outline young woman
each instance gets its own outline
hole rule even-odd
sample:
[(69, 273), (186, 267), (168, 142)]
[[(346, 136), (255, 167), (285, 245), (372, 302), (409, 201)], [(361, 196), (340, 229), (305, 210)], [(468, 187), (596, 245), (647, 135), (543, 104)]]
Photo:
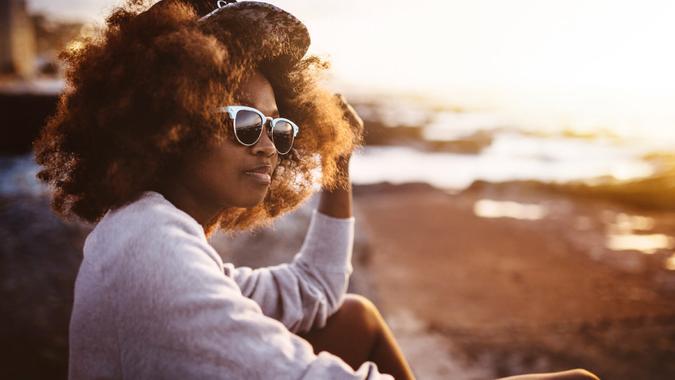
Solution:
[[(84, 258), (77, 277), (70, 329), (69, 378), (308, 378), (413, 378), (411, 371), (378, 310), (365, 298), (344, 294), (349, 276), (354, 224), (348, 166), (351, 153), (359, 141), (363, 124), (343, 99), (327, 93), (317, 85), (317, 75), (326, 64), (316, 57), (305, 57), (310, 38), (303, 24), (285, 11), (264, 3), (218, 1), (217, 9), (210, 0), (163, 0), (144, 11), (144, 0), (131, 0), (108, 17), (105, 32), (62, 56), (68, 61), (67, 87), (56, 112), (35, 144), (36, 159), (43, 167), (38, 177), (53, 187), (53, 208), (64, 217), (77, 217), (97, 224), (84, 243)], [(253, 270), (224, 263), (206, 239), (217, 228), (232, 231), (256, 227), (301, 204), (319, 180), (323, 191), (303, 245), (291, 264)]]
[[(267, 4), (247, 2), (225, 5), (215, 13), (212, 1), (161, 1), (144, 12), (142, 2), (131, 1), (108, 17), (105, 33), (64, 56), (69, 64), (67, 91), (35, 146), (37, 160), (43, 167), (39, 177), (54, 187), (53, 208), (63, 216), (75, 216), (97, 224), (85, 242), (84, 259), (77, 278), (70, 326), (70, 378), (384, 378), (383, 372), (405, 379), (413, 376), (385, 323), (371, 302), (357, 296), (344, 296), (349, 275), (354, 226), (348, 170), (350, 154), (360, 137), (361, 122), (346, 103), (316, 86), (316, 77), (325, 64), (315, 57), (304, 57), (310, 40), (304, 25), (288, 13)], [(252, 228), (300, 205), (319, 179), (324, 188), (302, 248), (290, 264), (254, 270), (224, 264), (206, 239), (215, 229), (236, 230)]]

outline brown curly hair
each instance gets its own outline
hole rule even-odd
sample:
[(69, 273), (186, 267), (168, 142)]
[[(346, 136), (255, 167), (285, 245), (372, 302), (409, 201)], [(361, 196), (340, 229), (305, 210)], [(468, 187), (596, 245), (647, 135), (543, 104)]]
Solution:
[[(259, 205), (249, 209), (235, 208), (224, 209), (207, 225), (207, 235), (219, 228), (230, 230), (246, 229), (269, 222), (273, 218), (296, 207), (311, 194), (313, 185), (319, 181), (326, 188), (337, 186), (339, 173), (336, 161), (359, 143), (361, 137), (352, 130), (337, 99), (319, 85), (320, 75), (329, 65), (317, 56), (309, 56), (288, 65), (272, 65), (262, 59), (250, 31), (235, 22), (205, 25), (199, 22), (197, 9), (204, 0), (164, 0), (163, 6), (147, 8), (146, 0), (128, 0), (106, 19), (106, 27), (97, 36), (84, 38), (80, 49), (62, 52), (60, 57), (67, 63), (66, 88), (59, 100), (57, 111), (48, 121), (34, 145), (36, 161), (43, 166), (37, 177), (53, 188), (52, 208), (64, 218), (75, 216), (89, 222), (96, 222), (109, 210), (131, 202), (166, 178), (182, 156), (214, 139), (231, 138), (221, 114), (212, 112), (216, 107), (232, 103), (236, 98), (240, 81), (255, 70), (261, 71), (272, 83), (280, 113), (297, 123), (301, 129), (291, 153), (281, 157), (267, 196)], [(322, 172), (319, 180), (315, 174), (319, 168)]]

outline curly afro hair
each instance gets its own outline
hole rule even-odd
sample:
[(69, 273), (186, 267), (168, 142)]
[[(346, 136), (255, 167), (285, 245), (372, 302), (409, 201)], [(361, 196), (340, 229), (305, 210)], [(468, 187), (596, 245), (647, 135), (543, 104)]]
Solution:
[(248, 229), (269, 222), (272, 218), (295, 208), (310, 195), (316, 183), (328, 188), (338, 186), (340, 173), (336, 163), (342, 155), (351, 152), (360, 141), (360, 134), (352, 129), (337, 98), (320, 87), (320, 75), (329, 65), (315, 55), (281, 64), (262, 57), (259, 43), (264, 39), (270, 49), (282, 52), (288, 49), (281, 40), (263, 37), (235, 20), (225, 23), (198, 22), (204, 0), (163, 0), (161, 5), (148, 8), (145, 0), (128, 0), (125, 4), (115, 9), (106, 21), (106, 26), (97, 36), (82, 38), (81, 48), (62, 52), (60, 57), (67, 63), (66, 88), (60, 98), (56, 113), (50, 118), (34, 145), (36, 160), (42, 167), (37, 177), (53, 188), (52, 208), (64, 218), (77, 217), (88, 222), (96, 222), (109, 210), (131, 202), (169, 176), (172, 168), (188, 153), (214, 139), (229, 138), (222, 115), (211, 111), (236, 99), (241, 80), (257, 69), (272, 83), (281, 114), (297, 122), (301, 129), (291, 153), (282, 156), (266, 198), (254, 208), (229, 208), (222, 210), (206, 227), (207, 235), (217, 229), (234, 230)]

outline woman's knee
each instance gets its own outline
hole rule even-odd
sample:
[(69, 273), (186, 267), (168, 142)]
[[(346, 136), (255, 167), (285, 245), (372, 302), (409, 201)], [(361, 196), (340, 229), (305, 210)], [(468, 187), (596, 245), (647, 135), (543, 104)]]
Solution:
[(599, 378), (590, 372), (586, 370), (582, 369), (575, 369), (573, 370), (565, 371), (565, 375), (566, 376), (561, 379), (568, 380), (598, 380)]
[(503, 378), (498, 380), (600, 380), (597, 376), (586, 370), (582, 369), (574, 369), (560, 372), (539, 374), (534, 374), (520, 375)]
[(376, 306), (367, 298), (363, 296), (355, 294), (346, 294), (342, 304), (336, 312), (334, 316), (348, 321), (348, 323), (357, 325), (358, 327), (366, 332), (379, 333), (381, 329), (382, 318)]

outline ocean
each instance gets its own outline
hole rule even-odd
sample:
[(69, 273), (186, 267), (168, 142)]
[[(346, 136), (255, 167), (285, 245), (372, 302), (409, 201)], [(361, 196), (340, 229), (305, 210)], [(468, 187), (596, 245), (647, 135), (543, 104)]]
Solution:
[[(655, 135), (640, 139), (616, 133), (604, 125), (594, 128), (574, 129), (564, 124), (542, 123), (541, 127), (527, 123), (520, 124), (515, 120), (498, 113), (484, 110), (449, 109), (426, 105), (421, 101), (400, 100), (361, 101), (356, 107), (366, 122), (367, 132), (376, 135), (378, 140), (358, 151), (354, 156), (351, 171), (355, 183), (368, 184), (386, 181), (391, 183), (424, 182), (448, 190), (461, 190), (478, 180), (497, 182), (517, 180), (531, 180), (549, 183), (594, 182), (605, 180), (625, 181), (649, 177), (660, 172), (661, 161), (653, 158), (671, 152), (675, 142)], [(390, 139), (382, 136), (398, 136)]]

